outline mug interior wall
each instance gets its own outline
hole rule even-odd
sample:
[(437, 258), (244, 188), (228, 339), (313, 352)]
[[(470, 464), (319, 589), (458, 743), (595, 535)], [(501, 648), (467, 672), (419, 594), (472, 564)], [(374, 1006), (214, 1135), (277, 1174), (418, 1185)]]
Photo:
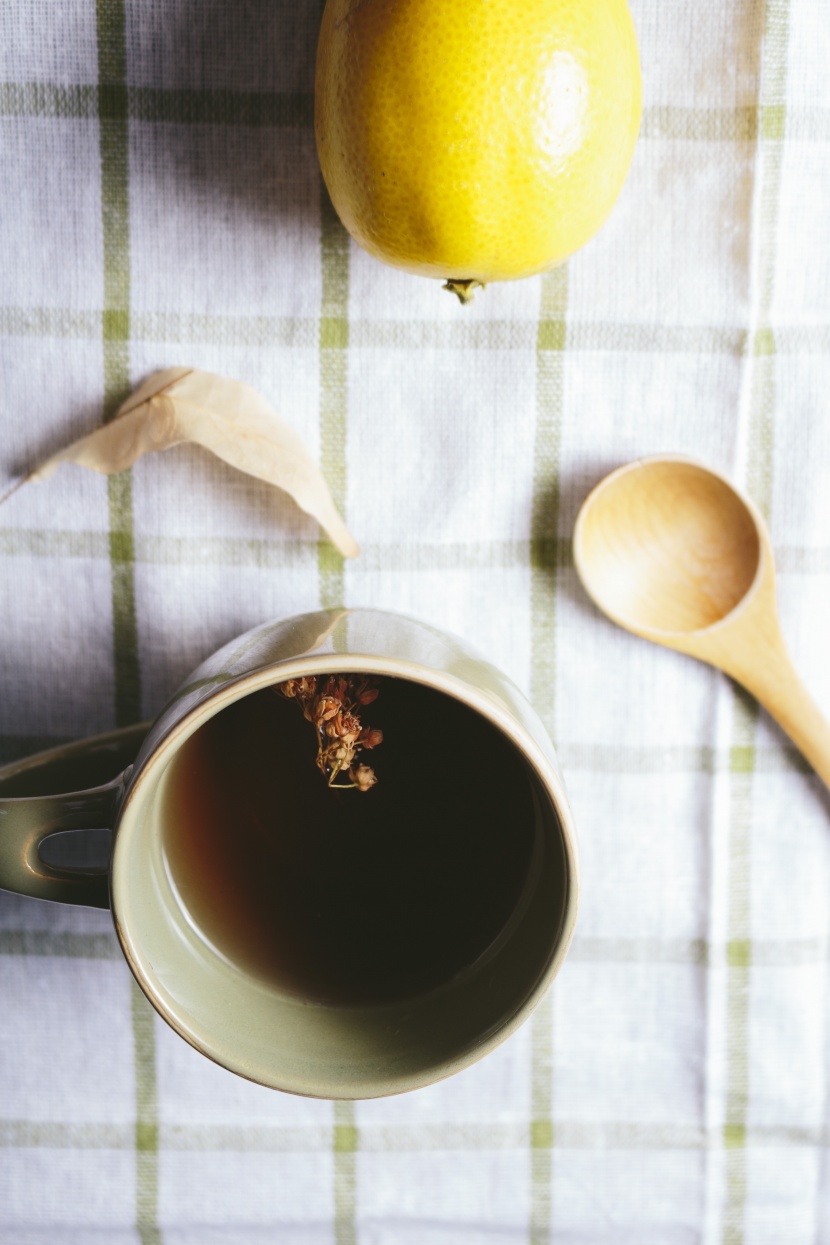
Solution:
[[(462, 1067), (509, 1032), (520, 1019), (537, 987), (550, 971), (569, 907), (571, 874), (562, 827), (548, 789), (528, 760), (520, 757), (532, 808), (532, 853), (525, 883), (508, 923), (496, 941), (474, 963), (453, 978), (419, 995), (370, 1005), (328, 1005), (292, 996), (247, 973), (208, 944), (181, 902), (164, 853), (163, 826), (170, 800), (171, 767), (162, 756), (144, 777), (120, 826), (116, 842), (118, 876), (133, 881), (122, 887), (115, 915), (124, 947), (142, 985), (168, 1021), (202, 1052), (249, 1078), (284, 1090), (326, 1097), (369, 1097), (416, 1087)], [(511, 741), (504, 744), (520, 755)]]

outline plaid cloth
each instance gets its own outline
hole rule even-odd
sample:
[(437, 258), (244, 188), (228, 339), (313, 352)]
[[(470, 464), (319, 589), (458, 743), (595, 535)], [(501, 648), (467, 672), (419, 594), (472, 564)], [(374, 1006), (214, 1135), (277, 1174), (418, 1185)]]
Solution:
[(589, 605), (572, 568), (569, 537), (583, 495), (611, 468), (643, 452), (682, 451), (709, 461), (748, 489), (769, 517), (778, 562), (784, 633), (818, 701), (830, 711), (830, 419), (830, 11), (826, 0), (632, 0), (644, 69), (645, 121), (628, 183), (607, 227), (566, 266), (539, 279), (489, 288), (464, 310), (437, 285), (384, 268), (350, 244), (322, 193), (312, 135), (313, 59), (321, 5), (282, 0), (6, 0), (0, 9), (0, 487), (109, 415), (131, 387), (164, 365), (194, 365), (247, 380), (289, 418), (317, 456), (364, 553), (347, 566), (292, 503), (192, 448), (175, 448), (109, 480), (72, 468), (16, 492), (0, 511), (0, 744), (5, 758), (153, 715), (180, 680), (214, 648), (261, 621), (338, 603), (393, 607), (464, 635), (530, 694), (555, 737), (582, 835), (585, 899), (568, 965), (532, 1020), (493, 1055), (448, 1082), (396, 1099), (336, 1105), (269, 1092), (212, 1066), (165, 1027), (132, 984), (106, 914), (0, 894), (0, 1237), (1, 1245), (263, 1245), (274, 1241), (318, 1245), (821, 1245), (830, 1241), (830, 904), (830, 799), (766, 716), (716, 672), (618, 631)]

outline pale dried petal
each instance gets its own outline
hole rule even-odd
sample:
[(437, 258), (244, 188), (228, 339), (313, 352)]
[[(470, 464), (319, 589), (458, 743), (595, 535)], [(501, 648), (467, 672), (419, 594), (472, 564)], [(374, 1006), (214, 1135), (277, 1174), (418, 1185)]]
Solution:
[(244, 383), (195, 369), (174, 368), (155, 373), (124, 402), (113, 420), (51, 457), (30, 475), (29, 480), (45, 480), (62, 462), (71, 462), (108, 474), (129, 468), (142, 454), (187, 442), (200, 444), (230, 465), (287, 492), (302, 509), (317, 519), (343, 556), (356, 556), (359, 550), (337, 510), (323, 476), (297, 433), (280, 417), (259, 393)]

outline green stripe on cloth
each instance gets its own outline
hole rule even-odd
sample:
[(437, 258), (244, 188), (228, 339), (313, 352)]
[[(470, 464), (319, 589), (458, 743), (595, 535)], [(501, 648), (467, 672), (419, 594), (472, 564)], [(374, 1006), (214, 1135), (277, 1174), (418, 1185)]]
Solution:
[(249, 346), (272, 349), (278, 347), (315, 349), (318, 343), (319, 327), (317, 320), (298, 318), (258, 316), (205, 315), (169, 312), (132, 314), (131, 338), (149, 341)]
[[(313, 95), (306, 93), (248, 92), (224, 90), (174, 90), (128, 87), (122, 74), (118, 80), (124, 100), (124, 115), (135, 121), (152, 123), (228, 125), (250, 127), (309, 127), (313, 121)], [(111, 82), (102, 81), (100, 87), (63, 85), (49, 82), (0, 82), (0, 116), (44, 117), (69, 120), (92, 119), (106, 110)]]
[(125, 1126), (93, 1122), (71, 1124), (64, 1121), (50, 1120), (0, 1119), (0, 1148), (25, 1149), (116, 1150), (131, 1150), (134, 1146), (134, 1132)]
[[(261, 316), (205, 315), (171, 312), (129, 313), (129, 341), (317, 349), (320, 344), (320, 320)], [(682, 325), (569, 320), (568, 328), (568, 352), (590, 352), (702, 355), (742, 357), (749, 353), (750, 339), (746, 330), (717, 325)], [(538, 344), (538, 330), (534, 325), (504, 321), (436, 323), (350, 320), (348, 327), (349, 346), (354, 349), (526, 350)], [(58, 308), (0, 306), (0, 331), (6, 336), (49, 337), (96, 341), (102, 334), (103, 312)], [(826, 354), (830, 349), (830, 324), (777, 325), (772, 345), (778, 355)], [(769, 350), (770, 337), (761, 339), (759, 350)], [(558, 329), (551, 323), (546, 332), (555, 333)]]
[(359, 1142), (359, 1135), (355, 1120), (354, 1102), (340, 1101), (333, 1103), (333, 1127), (332, 1138), (334, 1173), (334, 1228), (336, 1245), (357, 1245), (356, 1211), (356, 1191), (357, 1183), (356, 1158)]
[(762, 78), (762, 132), (758, 153), (760, 186), (757, 219), (758, 234), (754, 275), (757, 286), (754, 311), (754, 330), (749, 344), (753, 355), (750, 366), (749, 418), (750, 454), (748, 469), (748, 486), (753, 498), (768, 518), (771, 511), (774, 434), (776, 344), (771, 321), (775, 277), (776, 243), (783, 157), (788, 43), (788, 0), (767, 0)]
[(132, 87), (129, 91), (129, 117), (134, 120), (155, 123), (227, 125), (250, 127), (309, 127), (313, 124), (314, 95), (307, 93), (247, 92), (224, 90), (170, 90)]
[[(345, 516), (347, 486), (346, 443), (348, 398), (347, 393), (349, 329), (348, 315), (349, 265), (349, 240), (321, 181), (320, 186), (320, 218), (322, 293), (319, 333), (320, 369), (320, 454), (321, 466), (339, 511)], [(332, 1130), (333, 1170), (334, 1230), (336, 1245), (357, 1245), (356, 1210), (356, 1154), (359, 1139), (353, 1102), (334, 1102)], [(320, 540), (318, 547), (319, 594), (322, 608), (338, 608), (344, 601), (344, 558), (327, 540)]]
[[(98, 0), (99, 111), (103, 245), (103, 297), (104, 418), (109, 420), (130, 389), (129, 358), (130, 319), (129, 158), (126, 77), (126, 43), (124, 4)], [(125, 471), (107, 479), (108, 490), (115, 682), (115, 724), (126, 725), (140, 718), (140, 682), (135, 607), (133, 527), (131, 473)]]
[[(128, 117), (135, 121), (162, 124), (199, 124), (239, 126), (252, 128), (309, 127), (313, 124), (314, 96), (309, 92), (251, 92), (221, 89), (170, 89), (132, 86), (126, 89)], [(668, 140), (720, 143), (755, 143), (761, 128), (779, 127), (783, 135), (784, 113), (762, 112), (759, 127), (759, 110), (756, 106), (710, 107), (651, 105), (643, 109), (640, 141)], [(38, 81), (14, 82), (0, 82), (0, 116), (22, 116), (67, 119), (94, 119), (98, 113), (98, 91), (94, 86)], [(786, 133), (788, 138), (819, 143), (830, 142), (830, 109), (819, 106), (787, 108)]]
[(653, 106), (644, 108), (639, 139), (651, 140), (656, 139), (717, 142), (753, 142), (757, 140), (758, 126), (758, 112), (754, 106), (737, 107), (732, 109), (672, 106)]
[(281, 317), (183, 313), (177, 312), (144, 312), (131, 315), (131, 340), (157, 341), (167, 343), (232, 345), (273, 349), (279, 347), (315, 350), (319, 341), (319, 323), (317, 319)]
[[(786, 117), (785, 113), (788, 42), (788, 0), (767, 0), (762, 50), (760, 115), (761, 121), (757, 155), (755, 225), (751, 273), (752, 320), (747, 365), (747, 487), (762, 511), (769, 518), (773, 489), (774, 418), (776, 401), (775, 370), (775, 341), (771, 320), (775, 276), (776, 242)], [(722, 1245), (744, 1245), (747, 1192), (746, 1134), (749, 1093), (749, 1043), (753, 949), (751, 939), (751, 843), (753, 775), (756, 767), (755, 734), (759, 707), (736, 688), (734, 695), (733, 756), (729, 853), (727, 1032), (727, 1078), (724, 1128), (725, 1192)]]
[[(195, 566), (210, 565), (272, 569), (306, 565), (307, 549), (293, 541), (281, 545), (276, 532), (273, 539), (254, 539), (239, 537), (182, 537), (156, 534), (135, 536), (133, 556), (136, 563), (151, 565)], [(534, 550), (532, 539), (525, 541), (455, 541), (438, 544), (367, 543), (361, 546), (361, 569), (368, 573), (404, 567), (410, 572), (430, 572), (438, 570), (489, 570), (531, 566)], [(96, 531), (82, 530), (0, 528), (0, 557), (25, 557), (101, 559), (110, 558), (109, 536)], [(778, 572), (816, 577), (830, 574), (830, 547), (775, 546), (774, 553)], [(554, 556), (560, 572), (574, 570), (571, 538), (558, 537)], [(702, 751), (680, 749), (681, 753)]]
[[(652, 745), (636, 747), (623, 745), (596, 745), (574, 743), (561, 745), (558, 750), (559, 760), (566, 772), (586, 772), (607, 775), (653, 775), (666, 773), (713, 774), (731, 769), (736, 759), (732, 748), (717, 749), (709, 746)], [(763, 768), (771, 772), (789, 772), (810, 773), (810, 767), (804, 758), (794, 747), (784, 744), (752, 754), (763, 757)]]
[[(582, 772), (609, 775), (629, 775), (633, 777), (668, 774), (711, 774), (728, 770), (730, 766), (731, 749), (717, 750), (706, 746), (690, 747), (659, 745), (636, 747), (570, 744), (562, 743), (558, 749), (559, 760), (566, 772)], [(72, 742), (68, 737), (3, 734), (0, 738), (0, 760), (4, 763), (19, 760), (60, 744)], [(783, 745), (756, 750), (753, 755), (760, 769), (770, 773), (811, 773), (810, 765), (793, 746)], [(216, 683), (218, 678), (214, 677), (186, 685), (181, 694), (186, 695), (200, 687)]]
[[(178, 1123), (158, 1128), (158, 1150), (165, 1153), (326, 1154), (331, 1148), (332, 1129), (314, 1126), (270, 1125), (206, 1125)], [(360, 1129), (360, 1150), (365, 1153), (389, 1154), (526, 1152), (528, 1145), (527, 1128), (517, 1124), (479, 1122), (384, 1126)], [(555, 1141), (558, 1150), (626, 1153), (671, 1151), (695, 1153), (725, 1144), (722, 1134), (689, 1125), (632, 1120), (580, 1121), (558, 1120)], [(70, 1123), (59, 1120), (32, 1120), (0, 1117), (0, 1150), (16, 1148), (131, 1151), (135, 1146), (135, 1131), (126, 1126), (96, 1122)], [(827, 1148), (830, 1143), (830, 1130), (824, 1125), (789, 1126), (784, 1124), (765, 1127), (752, 1126), (733, 1136), (750, 1150), (769, 1150), (789, 1146)], [(355, 1155), (350, 1134), (341, 1137), (339, 1153)], [(537, 1147), (544, 1149), (552, 1138), (542, 1129), (536, 1129)]]
[(81, 119), (94, 119), (98, 114), (98, 92), (94, 86), (74, 86), (50, 83), (26, 82), (22, 83), (0, 82), (0, 117), (21, 117), (50, 118), (74, 120)]
[(0, 332), (6, 337), (66, 338), (81, 340), (98, 340), (102, 334), (102, 313), (98, 311), (80, 311), (61, 308), (43, 307), (1, 307), (0, 312)]
[[(260, 316), (202, 315), (168, 312), (130, 314), (130, 341), (195, 344), (301, 348), (313, 349), (322, 343), (319, 321)], [(587, 321), (568, 323), (568, 351), (591, 352), (743, 356), (747, 350), (747, 334), (742, 330), (725, 326), (660, 324)], [(371, 350), (526, 350), (538, 346), (538, 329), (530, 324), (502, 321), (437, 323), (353, 320), (348, 323), (348, 344), (352, 349)], [(102, 332), (102, 313), (73, 311), (56, 308), (28, 308), (0, 307), (0, 329), (5, 335), (68, 338), (95, 340)], [(785, 326), (777, 334), (788, 353), (825, 353), (830, 336), (830, 326)], [(342, 316), (340, 326), (328, 322), (325, 327), (325, 344), (336, 347), (343, 338), (345, 320)], [(550, 322), (545, 331), (553, 335), (562, 328)]]
[[(97, 19), (103, 251), (103, 309), (104, 417), (110, 419), (130, 388), (129, 360), (130, 306), (129, 169), (126, 43), (126, 20), (124, 0), (97, 0)], [(108, 478), (109, 536), (112, 583), (113, 639), (115, 682), (115, 724), (126, 725), (140, 718), (140, 683), (135, 602), (132, 478), (128, 471)], [(162, 1245), (157, 1223), (157, 1183), (158, 1175), (153, 1012), (136, 985), (131, 982), (131, 1017), (135, 1051), (136, 1107), (136, 1224), (142, 1245)]]
[[(249, 127), (309, 127), (313, 121), (313, 95), (305, 93), (249, 92), (222, 90), (173, 90), (127, 87), (123, 73), (116, 81), (124, 101), (115, 107), (131, 120), (152, 123), (227, 125)], [(112, 80), (97, 88), (90, 86), (69, 86), (47, 82), (0, 82), (0, 116), (44, 117), (70, 120), (95, 118), (99, 113), (108, 111)]]
[[(346, 516), (346, 472), (347, 394), (349, 329), (348, 316), (349, 262), (349, 239), (321, 182), (320, 187), (322, 284), (322, 300), (319, 330), (320, 370), (320, 464), (339, 512)], [(321, 539), (318, 546), (318, 558), (320, 603), (323, 608), (338, 608), (344, 602), (344, 559), (328, 540)]]
[(555, 688), (555, 616), (556, 580), (562, 547), (558, 532), (560, 493), (559, 465), (563, 403), (565, 331), (564, 317), (568, 295), (568, 271), (565, 265), (544, 275), (536, 351), (536, 425), (534, 451), (530, 554), (531, 559), (530, 610), (531, 644), (531, 698), (550, 734), (554, 731), (553, 707)]
[(553, 1148), (556, 1140), (553, 1118), (553, 992), (549, 991), (537, 1008), (532, 1020), (531, 1039), (531, 1114), (529, 1139), (530, 1149), (530, 1208), (529, 1239), (530, 1245), (549, 1245), (552, 1223)]
[(114, 931), (107, 933), (83, 933), (68, 931), (55, 932), (50, 930), (0, 929), (0, 955), (68, 958), (72, 959), (117, 960), (122, 959), (122, 953)]
[[(748, 967), (750, 960), (754, 968), (792, 968), (830, 964), (830, 940), (818, 937), (777, 941), (735, 938), (721, 946), (713, 946), (703, 939), (663, 938), (653, 937), (609, 939), (576, 936), (569, 954), (569, 962), (608, 964), (665, 964), (702, 967), (721, 962), (738, 967)], [(122, 957), (115, 933), (54, 933), (50, 931), (8, 928), (0, 930), (0, 955), (105, 960), (117, 960)], [(541, 1132), (536, 1136), (552, 1135)]]
[(733, 723), (732, 728), (734, 765), (731, 777), (729, 843), (728, 941), (725, 956), (728, 969), (726, 1011), (727, 1081), (723, 1137), (725, 1172), (725, 1200), (722, 1239), (724, 1245), (742, 1245), (744, 1238), (744, 1213), (747, 1180), (745, 1147), (749, 1085), (749, 1024), (751, 941), (750, 876), (754, 750), (753, 746), (757, 709), (745, 694), (736, 689), (733, 693)]
[(136, 1119), (134, 1140), (136, 1153), (136, 1225), (142, 1245), (162, 1245), (162, 1238), (157, 1223), (158, 1197), (158, 1161), (159, 1139), (158, 1135), (154, 1011), (136, 984), (131, 981), (132, 1023), (135, 1052), (134, 1058), (136, 1083)]
[[(556, 645), (556, 596), (561, 544), (559, 537), (561, 424), (563, 419), (565, 326), (568, 292), (568, 270), (565, 264), (543, 276), (536, 353), (536, 424), (534, 444), (530, 587), (531, 699), (552, 737), (555, 730)], [(552, 997), (542, 1003), (531, 1020), (531, 1181), (529, 1238), (531, 1245), (548, 1241), (552, 1224), (553, 1145), (555, 1134), (553, 1122)]]
[[(394, 349), (415, 351), (425, 349), (448, 350), (517, 350), (557, 348), (556, 344), (564, 332), (564, 323), (550, 317), (542, 326), (498, 320), (479, 322), (458, 320), (450, 323), (371, 321), (350, 321), (349, 341), (352, 348), (385, 350)], [(568, 350), (591, 352), (596, 351), (641, 353), (720, 354), (739, 356), (745, 352), (746, 334), (742, 330), (725, 326), (616, 323), (612, 322), (568, 321)]]
[[(132, 499), (132, 477), (130, 472), (121, 472), (107, 479), (110, 523), (110, 557), (112, 577), (113, 638), (115, 674), (115, 721), (118, 726), (129, 725), (141, 718), (141, 697), (135, 597), (135, 559)], [(114, 371), (119, 370), (118, 364), (111, 359), (112, 367), (108, 380), (115, 381)], [(127, 389), (119, 387), (122, 398)]]

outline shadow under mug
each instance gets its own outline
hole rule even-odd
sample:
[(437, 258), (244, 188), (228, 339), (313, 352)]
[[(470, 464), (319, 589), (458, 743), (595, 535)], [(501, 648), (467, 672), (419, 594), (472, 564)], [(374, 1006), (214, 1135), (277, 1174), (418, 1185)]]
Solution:
[[(111, 908), (120, 946), (139, 985), (161, 1016), (196, 1049), (231, 1071), (272, 1088), (324, 1098), (370, 1098), (419, 1088), (461, 1070), (497, 1046), (527, 1018), (560, 968), (572, 937), (578, 902), (578, 856), (573, 822), (551, 741), (534, 710), (507, 678), (454, 637), (401, 615), (371, 610), (319, 611), (259, 627), (218, 651), (177, 691), (145, 735), (135, 761), (110, 781), (65, 794), (137, 737), (128, 731), (68, 746), (0, 771), (0, 887), (34, 897)], [(314, 732), (292, 703), (267, 692), (289, 678), (339, 673), (377, 676), (381, 688), (370, 723), (388, 699), (383, 748), (370, 756), (380, 780), (370, 792), (330, 792), (314, 763)], [(248, 706), (268, 714), (296, 714), (274, 749), (277, 778), (262, 764), (262, 782), (277, 782), (270, 817), (276, 830), (293, 817), (295, 839), (275, 851), (238, 827), (263, 746), (262, 717), (244, 732)], [(45, 864), (39, 846), (56, 832), (112, 829), (111, 863), (105, 871)], [(305, 749), (316, 784), (306, 806), (292, 799), (293, 778), (305, 765)], [(61, 776), (62, 794), (31, 794), (39, 766)], [(272, 909), (262, 905), (263, 877), (272, 867), (278, 875)], [(320, 828), (318, 813), (327, 799), (343, 811)], [(249, 953), (265, 948), (281, 967), (276, 973)], [(203, 837), (199, 808), (220, 827)], [(205, 759), (202, 743), (211, 732), (214, 760)], [(269, 911), (276, 921), (273, 931), (262, 924)], [(195, 748), (201, 771), (187, 760)], [(217, 800), (226, 820), (212, 816)]]

